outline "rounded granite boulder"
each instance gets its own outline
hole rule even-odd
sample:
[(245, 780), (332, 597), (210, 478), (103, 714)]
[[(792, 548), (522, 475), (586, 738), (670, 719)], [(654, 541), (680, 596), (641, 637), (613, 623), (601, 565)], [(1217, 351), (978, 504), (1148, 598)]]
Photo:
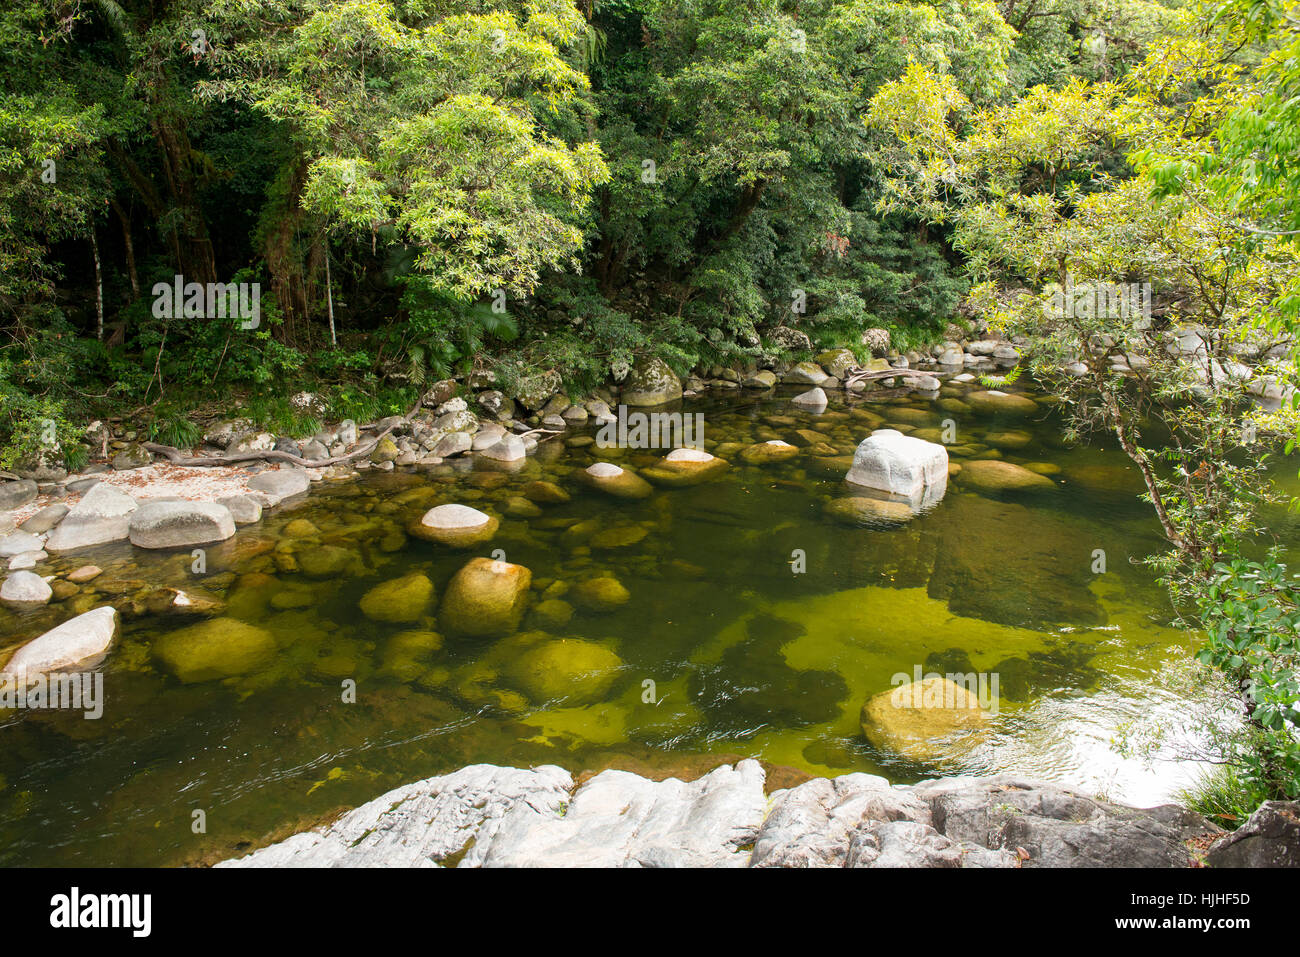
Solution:
[(491, 540), (499, 529), (499, 519), (471, 507), (460, 504), (443, 504), (427, 511), (419, 521), (411, 525), (408, 530), (412, 536), (456, 548), (472, 548)]
[(439, 623), (452, 634), (474, 637), (501, 637), (515, 632), (527, 607), (532, 574), (525, 566), (479, 557), (471, 560), (455, 574), (446, 587), (439, 613)]

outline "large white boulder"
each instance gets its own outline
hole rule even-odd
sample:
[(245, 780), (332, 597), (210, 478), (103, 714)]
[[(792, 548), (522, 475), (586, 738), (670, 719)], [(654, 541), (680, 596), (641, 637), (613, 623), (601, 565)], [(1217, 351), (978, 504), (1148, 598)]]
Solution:
[(895, 430), (879, 430), (861, 442), (855, 452), (853, 463), (846, 477), (850, 483), (913, 499), (922, 494), (924, 489), (931, 486), (946, 487), (948, 468), (948, 456), (946, 448), (942, 445), (905, 435)]
[(119, 618), (114, 608), (106, 606), (85, 613), (67, 621), (19, 648), (4, 667), (4, 673), (15, 675), (43, 673), (63, 669), (99, 657), (106, 651), (118, 632)]
[(138, 507), (137, 503), (130, 495), (107, 483), (101, 483), (90, 489), (52, 532), (44, 548), (50, 552), (68, 551), (121, 540), (128, 537), (130, 516)]

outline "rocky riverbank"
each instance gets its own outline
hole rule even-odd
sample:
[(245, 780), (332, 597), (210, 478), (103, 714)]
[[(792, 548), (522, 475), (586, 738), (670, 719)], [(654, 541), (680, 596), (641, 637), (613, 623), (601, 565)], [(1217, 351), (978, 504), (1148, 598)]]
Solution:
[(1295, 866), (1300, 862), (1300, 804), (1269, 803), (1231, 836), (1200, 816), (1173, 805), (1139, 809), (1100, 801), (1058, 786), (1011, 777), (934, 779), (912, 786), (894, 786), (881, 777), (861, 773), (813, 779), (768, 793), (766, 768), (752, 759), (717, 768), (692, 781), (653, 780), (622, 770), (606, 770), (582, 783), (555, 765), (526, 769), (477, 765), (398, 788), (344, 815), (336, 822), (218, 865), (224, 867), (417, 866), (470, 867), (897, 867), (920, 868)]

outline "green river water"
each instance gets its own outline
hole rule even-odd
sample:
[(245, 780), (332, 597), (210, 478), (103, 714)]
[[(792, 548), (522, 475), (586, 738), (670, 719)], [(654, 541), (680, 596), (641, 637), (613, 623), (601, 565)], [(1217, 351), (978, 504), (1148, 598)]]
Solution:
[[(147, 553), (122, 544), (55, 559), (56, 572), (94, 561), (106, 571), (77, 594), (35, 613), (0, 612), (0, 654), (80, 610), (111, 602), (123, 612), (123, 633), (104, 665), (106, 706), (99, 721), (68, 712), (0, 711), (0, 863), (12, 865), (146, 865), (200, 863), (240, 853), (405, 783), (473, 763), (687, 772), (742, 754), (817, 775), (869, 771), (902, 783), (940, 774), (1012, 771), (1138, 804), (1158, 803), (1188, 779), (1188, 767), (1123, 760), (1109, 744), (1121, 723), (1181, 706), (1151, 680), (1163, 659), (1196, 645), (1195, 636), (1170, 628), (1168, 599), (1139, 560), (1162, 546), (1127, 459), (1114, 450), (1065, 447), (1048, 404), (1028, 418), (983, 417), (961, 407), (962, 387), (949, 384), (937, 400), (882, 394), (833, 403), (823, 415), (794, 410), (786, 397), (713, 399), (687, 405), (704, 416), (706, 446), (732, 463), (717, 480), (632, 501), (611, 498), (574, 482), (570, 473), (602, 459), (642, 468), (665, 453), (548, 443), (516, 474), (456, 467), (363, 474), (359, 480), (318, 484), (304, 503), (275, 510), (207, 553), (205, 573), (194, 574), (190, 554)], [(993, 455), (1050, 473), (1054, 488), (1015, 495), (964, 490), (958, 475), (940, 504), (901, 528), (845, 523), (826, 504), (845, 495), (846, 456), (881, 421), (908, 430), (941, 428), (947, 418), (956, 425), (953, 460)], [(441, 590), (468, 558), (496, 551), (531, 570), (534, 606), (597, 574), (617, 577), (631, 597), (612, 613), (575, 612), (568, 624), (530, 611), (516, 636), (468, 640), (440, 633), (434, 604), (418, 623), (388, 624), (367, 619), (358, 602), (375, 585), (420, 570)], [(858, 725), (861, 704), (916, 668), (998, 673), (1001, 695), (990, 733), (963, 752), (910, 760), (871, 745)], [(196, 619), (150, 613), (150, 595), (164, 585), (219, 603), (221, 617), (268, 631), (276, 650), (233, 677), (183, 681), (159, 659), (160, 641)], [(523, 651), (553, 637), (582, 638), (616, 654), (622, 665), (590, 703), (530, 698), (511, 668)], [(496, 539), (466, 553), (408, 537), (403, 530), (431, 506), (458, 501), (501, 517)], [(738, 449), (772, 439), (804, 440), (798, 429), (817, 430), (826, 443), (778, 464), (745, 465)], [(525, 483), (551, 480), (572, 494), (566, 503), (533, 505), (519, 498)], [(1106, 573), (1093, 573), (1096, 549), (1106, 551)], [(356, 681), (356, 702), (343, 701), (346, 679)], [(194, 811), (206, 816), (206, 832), (195, 834)]]

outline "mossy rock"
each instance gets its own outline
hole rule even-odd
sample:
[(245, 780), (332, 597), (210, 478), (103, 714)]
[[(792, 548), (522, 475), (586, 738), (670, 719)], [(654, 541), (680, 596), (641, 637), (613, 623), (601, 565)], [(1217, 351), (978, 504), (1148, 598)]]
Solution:
[(797, 447), (781, 440), (771, 440), (749, 446), (742, 450), (740, 454), (741, 459), (748, 464), (755, 465), (764, 465), (788, 461), (798, 456), (800, 451)]
[(295, 554), (299, 567), (304, 574), (312, 578), (325, 579), (342, 577), (350, 573), (355, 573), (360, 562), (357, 554), (343, 547), (327, 545), (313, 546), (308, 545), (300, 548)]
[(1021, 417), (1031, 415), (1039, 410), (1039, 406), (1031, 399), (1026, 396), (994, 390), (970, 392), (964, 400), (976, 413), (987, 415), (1001, 415), (1013, 417)]
[(622, 404), (633, 407), (658, 405), (680, 399), (682, 395), (681, 381), (665, 361), (656, 357), (639, 359), (632, 367), (624, 384), (621, 396)]
[(653, 490), (649, 483), (633, 472), (608, 462), (597, 462), (586, 469), (576, 473), (576, 478), (589, 487), (617, 498), (626, 499), (642, 499), (650, 496)]
[(419, 521), (411, 524), (406, 531), (414, 537), (459, 549), (474, 548), (491, 540), (497, 532), (500, 524), (498, 519), (471, 507), (461, 504), (448, 503), (436, 507), (426, 512)]
[(547, 598), (535, 606), (533, 610), (533, 619), (538, 627), (549, 629), (559, 629), (568, 625), (574, 613), (574, 608), (570, 603), (559, 598)]
[(825, 507), (826, 514), (839, 523), (854, 526), (889, 525), (900, 525), (908, 522), (915, 516), (912, 510), (906, 503), (882, 500), (864, 496), (852, 496), (831, 500)]
[(552, 482), (543, 480), (537, 480), (525, 484), (521, 490), (523, 496), (530, 501), (539, 504), (561, 504), (570, 501), (570, 495), (564, 489)]
[(908, 683), (871, 697), (861, 708), (860, 722), (865, 738), (877, 747), (916, 761), (929, 761), (959, 753), (975, 743), (975, 735), (987, 726), (988, 717), (977, 695), (945, 677), (935, 675)]
[(282, 530), (282, 534), (289, 538), (296, 539), (305, 539), (316, 538), (320, 536), (320, 530), (315, 524), (306, 519), (299, 518), (288, 522)]
[(410, 623), (418, 621), (428, 614), (436, 593), (433, 583), (424, 573), (414, 572), (403, 577), (382, 583), (369, 590), (360, 600), (361, 613), (373, 621), (393, 623)]
[(1052, 491), (1057, 487), (1050, 478), (1009, 462), (987, 459), (976, 459), (966, 463), (958, 477), (960, 484), (966, 488), (972, 488), (985, 493)]
[(645, 539), (648, 533), (647, 529), (639, 525), (625, 525), (603, 530), (592, 536), (589, 542), (590, 546), (595, 549), (613, 549), (620, 548), (635, 544)]
[(502, 637), (516, 631), (527, 606), (532, 575), (530, 570), (523, 566), (480, 557), (472, 560), (456, 573), (446, 587), (438, 619), (444, 629), (458, 635), (474, 637)]
[(729, 469), (729, 463), (707, 452), (693, 449), (678, 449), (654, 464), (642, 470), (642, 475), (653, 484), (668, 487), (685, 487), (698, 484), (715, 478)]
[(507, 678), (537, 704), (562, 698), (570, 705), (589, 704), (605, 700), (624, 663), (618, 655), (599, 644), (579, 639), (553, 639), (527, 651), (508, 666)]
[(857, 360), (852, 351), (846, 348), (826, 350), (815, 357), (815, 361), (827, 372), (832, 376), (842, 380), (846, 377), (847, 373), (858, 365)]
[(369, 455), (371, 463), (380, 464), (394, 461), (401, 456), (401, 452), (391, 438), (383, 437)]
[(577, 606), (591, 612), (607, 612), (612, 611), (626, 603), (630, 598), (630, 593), (617, 579), (610, 576), (602, 576), (580, 582), (570, 590), (569, 596)]
[(162, 636), (154, 641), (151, 648), (153, 654), (167, 670), (185, 684), (232, 677), (251, 673), (267, 667), (275, 658), (277, 646), (272, 634), (265, 629), (230, 618), (217, 618), (186, 627)]

